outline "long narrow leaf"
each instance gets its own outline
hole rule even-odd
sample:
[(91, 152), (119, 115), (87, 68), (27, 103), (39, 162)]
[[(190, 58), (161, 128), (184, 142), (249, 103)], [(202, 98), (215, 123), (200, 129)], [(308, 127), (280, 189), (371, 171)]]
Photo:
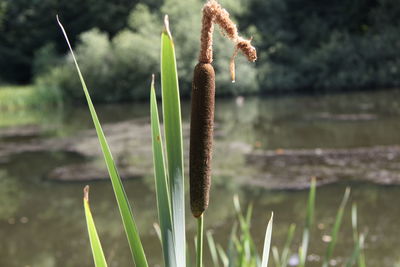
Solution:
[(310, 230), (312, 226), (313, 222), (315, 205), (316, 185), (316, 181), (314, 177), (311, 182), (310, 190), (309, 195), (307, 207), (306, 219), (305, 226), (303, 233), (302, 242), (301, 246), (299, 250), (299, 258), (300, 262), (299, 267), (304, 267), (306, 261), (308, 249), (310, 234)]
[(235, 267), (236, 260), (238, 257), (238, 252), (235, 248), (235, 240), (237, 239), (236, 235), (238, 224), (235, 222), (232, 228), (229, 239), (228, 244), (228, 251), (227, 249), (228, 255), (228, 266), (231, 267)]
[(104, 157), (111, 180), (117, 202), (122, 219), (128, 241), (133, 258), (134, 261), (137, 267), (147, 267), (148, 265), (138, 231), (135, 223), (130, 205), (117, 170), (110, 150), (103, 131), (92, 102), (85, 82), (70, 44), (68, 37), (64, 29), (57, 16), (57, 20), (65, 38), (73, 58), (83, 89), (98, 137)]
[(273, 246), (272, 249), (272, 254), (274, 262), (276, 267), (282, 267), (281, 260), (280, 260), (278, 248), (275, 246)]
[(287, 239), (285, 243), (284, 247), (282, 251), (281, 260), (282, 266), (280, 267), (286, 267), (288, 262), (290, 251), (290, 247), (292, 243), (293, 238), (296, 226), (295, 224), (291, 224), (288, 231)]
[(362, 246), (363, 248), (364, 242), (364, 236), (365, 235), (361, 234), (358, 241), (355, 244), (355, 246), (353, 252), (351, 256), (348, 260), (346, 264), (346, 267), (350, 267), (354, 265), (357, 261), (359, 258), (361, 251)]
[(168, 185), (164, 162), (164, 157), (162, 145), (162, 141), (160, 129), (158, 111), (154, 83), (154, 74), (153, 76), (151, 86), (151, 103), (150, 105), (152, 137), (152, 143), (154, 167), (158, 213), (160, 225), (163, 253), (165, 265), (167, 267), (176, 267), (176, 262), (173, 237), (172, 218), (170, 204), (169, 190)]
[(343, 198), (338, 210), (335, 221), (334, 226), (332, 230), (331, 236), (332, 238), (329, 244), (328, 245), (322, 267), (326, 267), (329, 265), (329, 261), (331, 258), (336, 244), (337, 238), (340, 228), (344, 212), (350, 193), (350, 188), (346, 188)]
[(220, 257), (222, 263), (224, 267), (228, 267), (229, 263), (229, 261), (228, 257), (222, 247), (218, 244), (217, 247), (218, 253)]
[(90, 208), (89, 203), (89, 186), (84, 187), (84, 196), (83, 200), (86, 219), (89, 236), (92, 251), (94, 262), (96, 267), (107, 267), (107, 265), (101, 244), (95, 225)]
[(182, 143), (182, 136), (181, 115), (179, 93), (178, 79), (176, 65), (174, 46), (169, 27), (168, 17), (165, 15), (165, 27), (161, 37), (161, 69), (162, 91), (163, 113), (166, 144), (167, 163), (168, 169), (168, 175), (170, 186), (173, 230), (174, 236), (176, 259), (176, 267), (184, 267), (185, 263), (185, 253), (181, 253), (185, 250), (185, 217), (184, 194), (183, 152)]
[[(358, 221), (357, 216), (357, 205), (354, 203), (352, 206), (351, 215), (352, 221), (353, 235), (353, 239), (356, 247), (360, 242), (360, 241), (357, 222)], [(360, 244), (360, 250), (358, 254), (357, 263), (358, 261), (358, 267), (365, 267), (366, 265), (364, 253), (363, 248), (363, 244), (364, 243)]]
[(261, 267), (267, 267), (268, 265), (268, 261), (269, 257), (271, 240), (272, 236), (273, 218), (273, 212), (268, 223), (265, 236), (263, 252), (262, 258), (262, 262)]
[(215, 242), (212, 234), (211, 231), (207, 231), (206, 234), (209, 250), (210, 250), (211, 258), (213, 262), (214, 267), (218, 267), (219, 266), (218, 261), (218, 255)]

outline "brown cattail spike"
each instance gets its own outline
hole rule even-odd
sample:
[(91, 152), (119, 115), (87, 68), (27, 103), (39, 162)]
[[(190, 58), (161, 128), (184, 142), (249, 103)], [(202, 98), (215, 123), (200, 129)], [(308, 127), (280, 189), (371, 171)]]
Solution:
[(196, 218), (200, 216), (208, 206), (209, 200), (209, 193), (211, 181), (211, 168), (212, 150), (213, 132), (214, 110), (215, 88), (215, 74), (212, 65), (207, 63), (198, 63), (195, 68), (192, 86), (192, 101), (190, 137), (190, 168), (189, 172), (190, 178), (190, 200), (192, 213)]
[(236, 25), (230, 20), (228, 12), (224, 9), (214, 0), (210, 0), (204, 5), (203, 14), (201, 36), (201, 46), (199, 58), (199, 63), (195, 66), (192, 88), (192, 103), (191, 118), (190, 141), (190, 198), (192, 214), (198, 219), (208, 206), (209, 200), (209, 193), (211, 181), (211, 170), (212, 148), (213, 135), (215, 84), (215, 75), (214, 70), (211, 64), (213, 59), (212, 46), (213, 38), (214, 23), (218, 24), (224, 31), (226, 36), (235, 43), (235, 50), (230, 63), (230, 70), (233, 82), (235, 78), (235, 67), (234, 60), (238, 51), (242, 51), (249, 61), (255, 61), (257, 57), (255, 48), (250, 44), (251, 40), (246, 40), (240, 37), (238, 34)]

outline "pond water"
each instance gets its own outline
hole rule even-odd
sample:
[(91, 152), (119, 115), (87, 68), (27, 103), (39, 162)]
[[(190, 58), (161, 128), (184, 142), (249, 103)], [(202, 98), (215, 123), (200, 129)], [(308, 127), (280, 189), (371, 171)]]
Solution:
[[(240, 142), (259, 149), (350, 148), (400, 144), (400, 91), (393, 90), (378, 92), (341, 94), (322, 96), (292, 96), (262, 99), (254, 98), (217, 100), (216, 112), (216, 142)], [(76, 182), (70, 183), (49, 181), (43, 178), (49, 170), (66, 162), (78, 162), (82, 160), (74, 154), (43, 151), (17, 154), (0, 160), (0, 266), (13, 267), (93, 266), (82, 206), (82, 190), (86, 183)], [(368, 266), (393, 267), (400, 263), (400, 247), (399, 234), (400, 209), (397, 204), (400, 193), (400, 186), (378, 186), (373, 184), (348, 181), (317, 188), (315, 223), (309, 251), (315, 256), (306, 266), (321, 266), (318, 256), (322, 257), (327, 245), (324, 241), (331, 230), (335, 215), (346, 186), (350, 186), (352, 190), (350, 201), (358, 204), (360, 229), (367, 232), (365, 252)], [(282, 191), (235, 183), (228, 177), (216, 177), (212, 189), (211, 202), (205, 218), (206, 229), (213, 231), (217, 242), (225, 247), (235, 216), (232, 199), (235, 194), (239, 195), (243, 208), (252, 202), (254, 206), (252, 226), (255, 241), (260, 251), (270, 211), (274, 211), (273, 245), (282, 248), (289, 225), (294, 222), (298, 225), (293, 250), (297, 249), (300, 241), (308, 191)], [(89, 183), (91, 187), (91, 205), (107, 258), (110, 266), (133, 266), (109, 180)], [(19, 120), (23, 115), (11, 114), (6, 118), (0, 118), (1, 131), (15, 124), (36, 124), (47, 130), (38, 137), (6, 136), (0, 142), (17, 144), (31, 138), (69, 137), (82, 130), (93, 128), (86, 107), (79, 107), (68, 111), (32, 113), (25, 119)], [(159, 266), (161, 261), (161, 249), (152, 224), (157, 221), (154, 184), (151, 176), (125, 181), (126, 190), (132, 204), (149, 262), (151, 266)], [(111, 106), (98, 106), (98, 112), (103, 124), (148, 117), (148, 102)], [(353, 246), (350, 212), (348, 205), (335, 253), (335, 265), (342, 266), (345, 258), (351, 254)], [(195, 232), (195, 221), (187, 212), (188, 241), (191, 246)], [(189, 115), (189, 103), (185, 102), (181, 105), (183, 119), (187, 122)], [(205, 266), (212, 266), (206, 246)]]

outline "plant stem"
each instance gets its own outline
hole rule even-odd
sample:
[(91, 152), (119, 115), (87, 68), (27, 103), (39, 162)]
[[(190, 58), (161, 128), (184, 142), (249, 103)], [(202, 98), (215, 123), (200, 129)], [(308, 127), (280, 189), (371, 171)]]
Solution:
[(197, 245), (196, 262), (196, 267), (202, 267), (203, 241), (203, 213), (201, 216), (197, 218)]

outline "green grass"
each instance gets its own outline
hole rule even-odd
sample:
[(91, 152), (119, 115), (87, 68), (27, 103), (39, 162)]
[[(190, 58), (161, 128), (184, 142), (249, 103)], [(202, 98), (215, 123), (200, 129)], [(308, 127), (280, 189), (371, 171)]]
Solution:
[[(8, 127), (32, 124), (39, 124), (45, 121), (54, 120), (62, 111), (62, 103), (59, 97), (52, 94), (52, 96), (32, 85), (21, 86), (19, 85), (0, 85), (0, 110), (1, 114), (0, 119), (0, 127)], [(44, 113), (46, 113), (44, 117)]]
[(26, 86), (22, 86), (12, 85), (4, 86), (0, 86), (0, 111), (4, 112), (5, 111), (15, 111), (23, 109), (31, 108), (35, 103), (35, 92), (34, 87), (30, 85)]

